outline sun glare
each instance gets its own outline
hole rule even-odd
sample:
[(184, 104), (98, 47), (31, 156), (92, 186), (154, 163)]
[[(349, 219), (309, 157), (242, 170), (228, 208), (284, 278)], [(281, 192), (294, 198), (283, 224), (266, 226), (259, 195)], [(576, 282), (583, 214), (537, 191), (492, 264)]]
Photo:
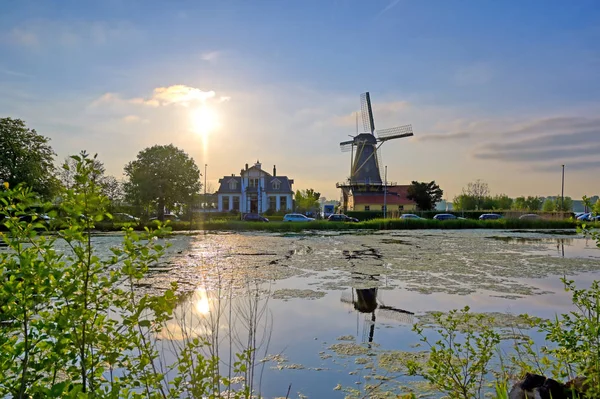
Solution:
[(210, 311), (210, 304), (206, 289), (200, 287), (196, 290), (194, 299), (196, 310), (200, 315), (207, 315)]
[(217, 113), (214, 109), (204, 106), (203, 106), (193, 111), (191, 117), (192, 121), (192, 129), (197, 133), (203, 136), (203, 138), (206, 138), (208, 134), (214, 131), (219, 128), (220, 124), (219, 118)]

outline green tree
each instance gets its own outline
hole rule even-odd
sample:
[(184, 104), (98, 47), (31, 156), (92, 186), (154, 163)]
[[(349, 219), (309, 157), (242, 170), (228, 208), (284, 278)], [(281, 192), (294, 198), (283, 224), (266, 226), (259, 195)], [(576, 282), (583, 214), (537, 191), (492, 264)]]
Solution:
[(555, 203), (552, 199), (548, 198), (544, 201), (542, 208), (542, 211), (545, 212), (554, 212), (555, 210)]
[(600, 200), (597, 200), (594, 205), (592, 209), (593, 212), (597, 215), (599, 215), (600, 213)]
[(573, 206), (573, 201), (571, 197), (564, 197), (564, 203), (563, 201), (561, 197), (562, 196), (556, 196), (555, 201), (555, 210), (561, 212), (568, 212), (572, 210)]
[(320, 193), (315, 191), (314, 189), (308, 189), (304, 190), (297, 190), (294, 197), (296, 208), (299, 211), (306, 211), (320, 208), (318, 201), (320, 197)]
[(419, 210), (426, 211), (434, 209), (436, 203), (442, 200), (443, 192), (434, 180), (428, 183), (424, 182), (411, 181), (411, 185), (408, 189), (408, 193), (407, 198), (416, 202), (417, 206)]
[(144, 207), (154, 207), (160, 220), (164, 219), (164, 213), (165, 207), (172, 208), (177, 204), (190, 204), (193, 195), (199, 193), (201, 186), (199, 169), (192, 158), (182, 150), (170, 144), (171, 145), (156, 145), (145, 149), (139, 152), (136, 160), (129, 162), (125, 167), (125, 173), (128, 179), (124, 184), (125, 198), (133, 204)]
[(469, 195), (465, 194), (460, 194), (453, 199), (453, 208), (458, 211), (468, 210), (472, 210), (476, 209), (477, 202), (475, 198)]
[(8, 183), (11, 188), (22, 182), (45, 198), (49, 198), (56, 193), (58, 186), (58, 181), (55, 176), (54, 158), (55, 154), (49, 144), (49, 138), (40, 135), (34, 130), (27, 127), (23, 120), (8, 118), (0, 118), (0, 179)]
[(498, 195), (494, 196), (495, 206), (493, 209), (504, 210), (508, 210), (512, 208), (513, 203), (513, 199), (508, 196), (509, 195), (503, 194)]

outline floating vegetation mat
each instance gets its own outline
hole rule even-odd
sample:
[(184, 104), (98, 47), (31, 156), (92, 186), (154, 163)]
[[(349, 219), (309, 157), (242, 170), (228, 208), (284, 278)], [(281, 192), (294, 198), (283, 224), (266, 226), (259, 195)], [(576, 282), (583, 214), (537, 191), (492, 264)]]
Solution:
[[(183, 290), (204, 283), (208, 289), (226, 284), (243, 289), (250, 282), (268, 283), (296, 277), (305, 278), (304, 285), (311, 285), (311, 290), (280, 290), (275, 297), (282, 299), (300, 298), (315, 299), (325, 295), (324, 291), (343, 290), (349, 288), (373, 288), (382, 286), (385, 280), (387, 289), (401, 288), (425, 294), (438, 293), (468, 295), (478, 292), (492, 296), (513, 299), (549, 293), (525, 281), (550, 276), (574, 275), (578, 273), (600, 271), (600, 250), (591, 248), (584, 253), (588, 256), (568, 255), (582, 248), (583, 238), (571, 236), (567, 239), (561, 234), (571, 231), (523, 232), (464, 230), (443, 231), (434, 230), (386, 231), (365, 234), (340, 234), (335, 232), (294, 234), (252, 233), (173, 236), (168, 240), (172, 245), (164, 259), (153, 267), (147, 283), (154, 287), (166, 287), (175, 279)], [(98, 238), (116, 244), (114, 236)], [(556, 246), (563, 245), (562, 254)]]

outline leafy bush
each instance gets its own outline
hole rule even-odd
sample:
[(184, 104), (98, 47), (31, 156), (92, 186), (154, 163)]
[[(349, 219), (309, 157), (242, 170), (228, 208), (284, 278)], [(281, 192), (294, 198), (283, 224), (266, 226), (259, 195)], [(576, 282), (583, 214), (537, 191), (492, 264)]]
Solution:
[[(0, 235), (9, 249), (0, 253), (0, 270), (3, 280), (0, 290), (0, 315), (2, 322), (0, 333), (0, 397), (29, 398), (142, 398), (221, 397), (222, 390), (231, 388), (231, 379), (219, 375), (218, 358), (202, 356), (201, 351), (208, 343), (200, 339), (189, 340), (170, 366), (161, 362), (156, 339), (172, 316), (178, 299), (175, 285), (156, 297), (139, 293), (135, 288), (146, 273), (150, 264), (157, 262), (165, 249), (158, 239), (170, 232), (159, 224), (155, 231), (145, 229), (141, 234), (125, 227), (122, 246), (112, 249), (112, 255), (102, 260), (96, 253), (91, 234), (96, 225), (111, 216), (105, 211), (107, 199), (100, 194), (99, 187), (89, 176), (95, 172), (93, 159), (83, 153), (76, 157), (76, 174), (74, 187), (63, 193), (60, 208), (62, 226), (53, 236), (38, 233), (49, 228), (48, 223), (34, 214), (26, 221), (22, 219), (39, 200), (29, 189), (20, 187), (0, 192), (0, 210), (7, 232)], [(247, 367), (248, 353), (241, 353), (233, 367), (233, 375), (243, 375)], [(250, 397), (249, 388), (244, 388), (228, 397)], [(59, 241), (68, 248), (64, 252), (55, 249)]]

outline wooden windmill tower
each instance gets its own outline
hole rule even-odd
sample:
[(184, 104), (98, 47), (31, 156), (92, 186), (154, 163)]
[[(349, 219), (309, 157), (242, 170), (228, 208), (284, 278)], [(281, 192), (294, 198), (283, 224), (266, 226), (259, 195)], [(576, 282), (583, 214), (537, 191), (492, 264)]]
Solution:
[(347, 196), (357, 193), (382, 192), (384, 188), (384, 183), (381, 176), (381, 158), (379, 150), (384, 143), (391, 140), (413, 136), (412, 125), (406, 125), (380, 130), (376, 130), (369, 92), (361, 94), (361, 110), (364, 132), (356, 135), (350, 140), (339, 143), (342, 152), (351, 152), (351, 163), (350, 176), (347, 182), (337, 184), (337, 187), (342, 189), (345, 204), (347, 201)]

